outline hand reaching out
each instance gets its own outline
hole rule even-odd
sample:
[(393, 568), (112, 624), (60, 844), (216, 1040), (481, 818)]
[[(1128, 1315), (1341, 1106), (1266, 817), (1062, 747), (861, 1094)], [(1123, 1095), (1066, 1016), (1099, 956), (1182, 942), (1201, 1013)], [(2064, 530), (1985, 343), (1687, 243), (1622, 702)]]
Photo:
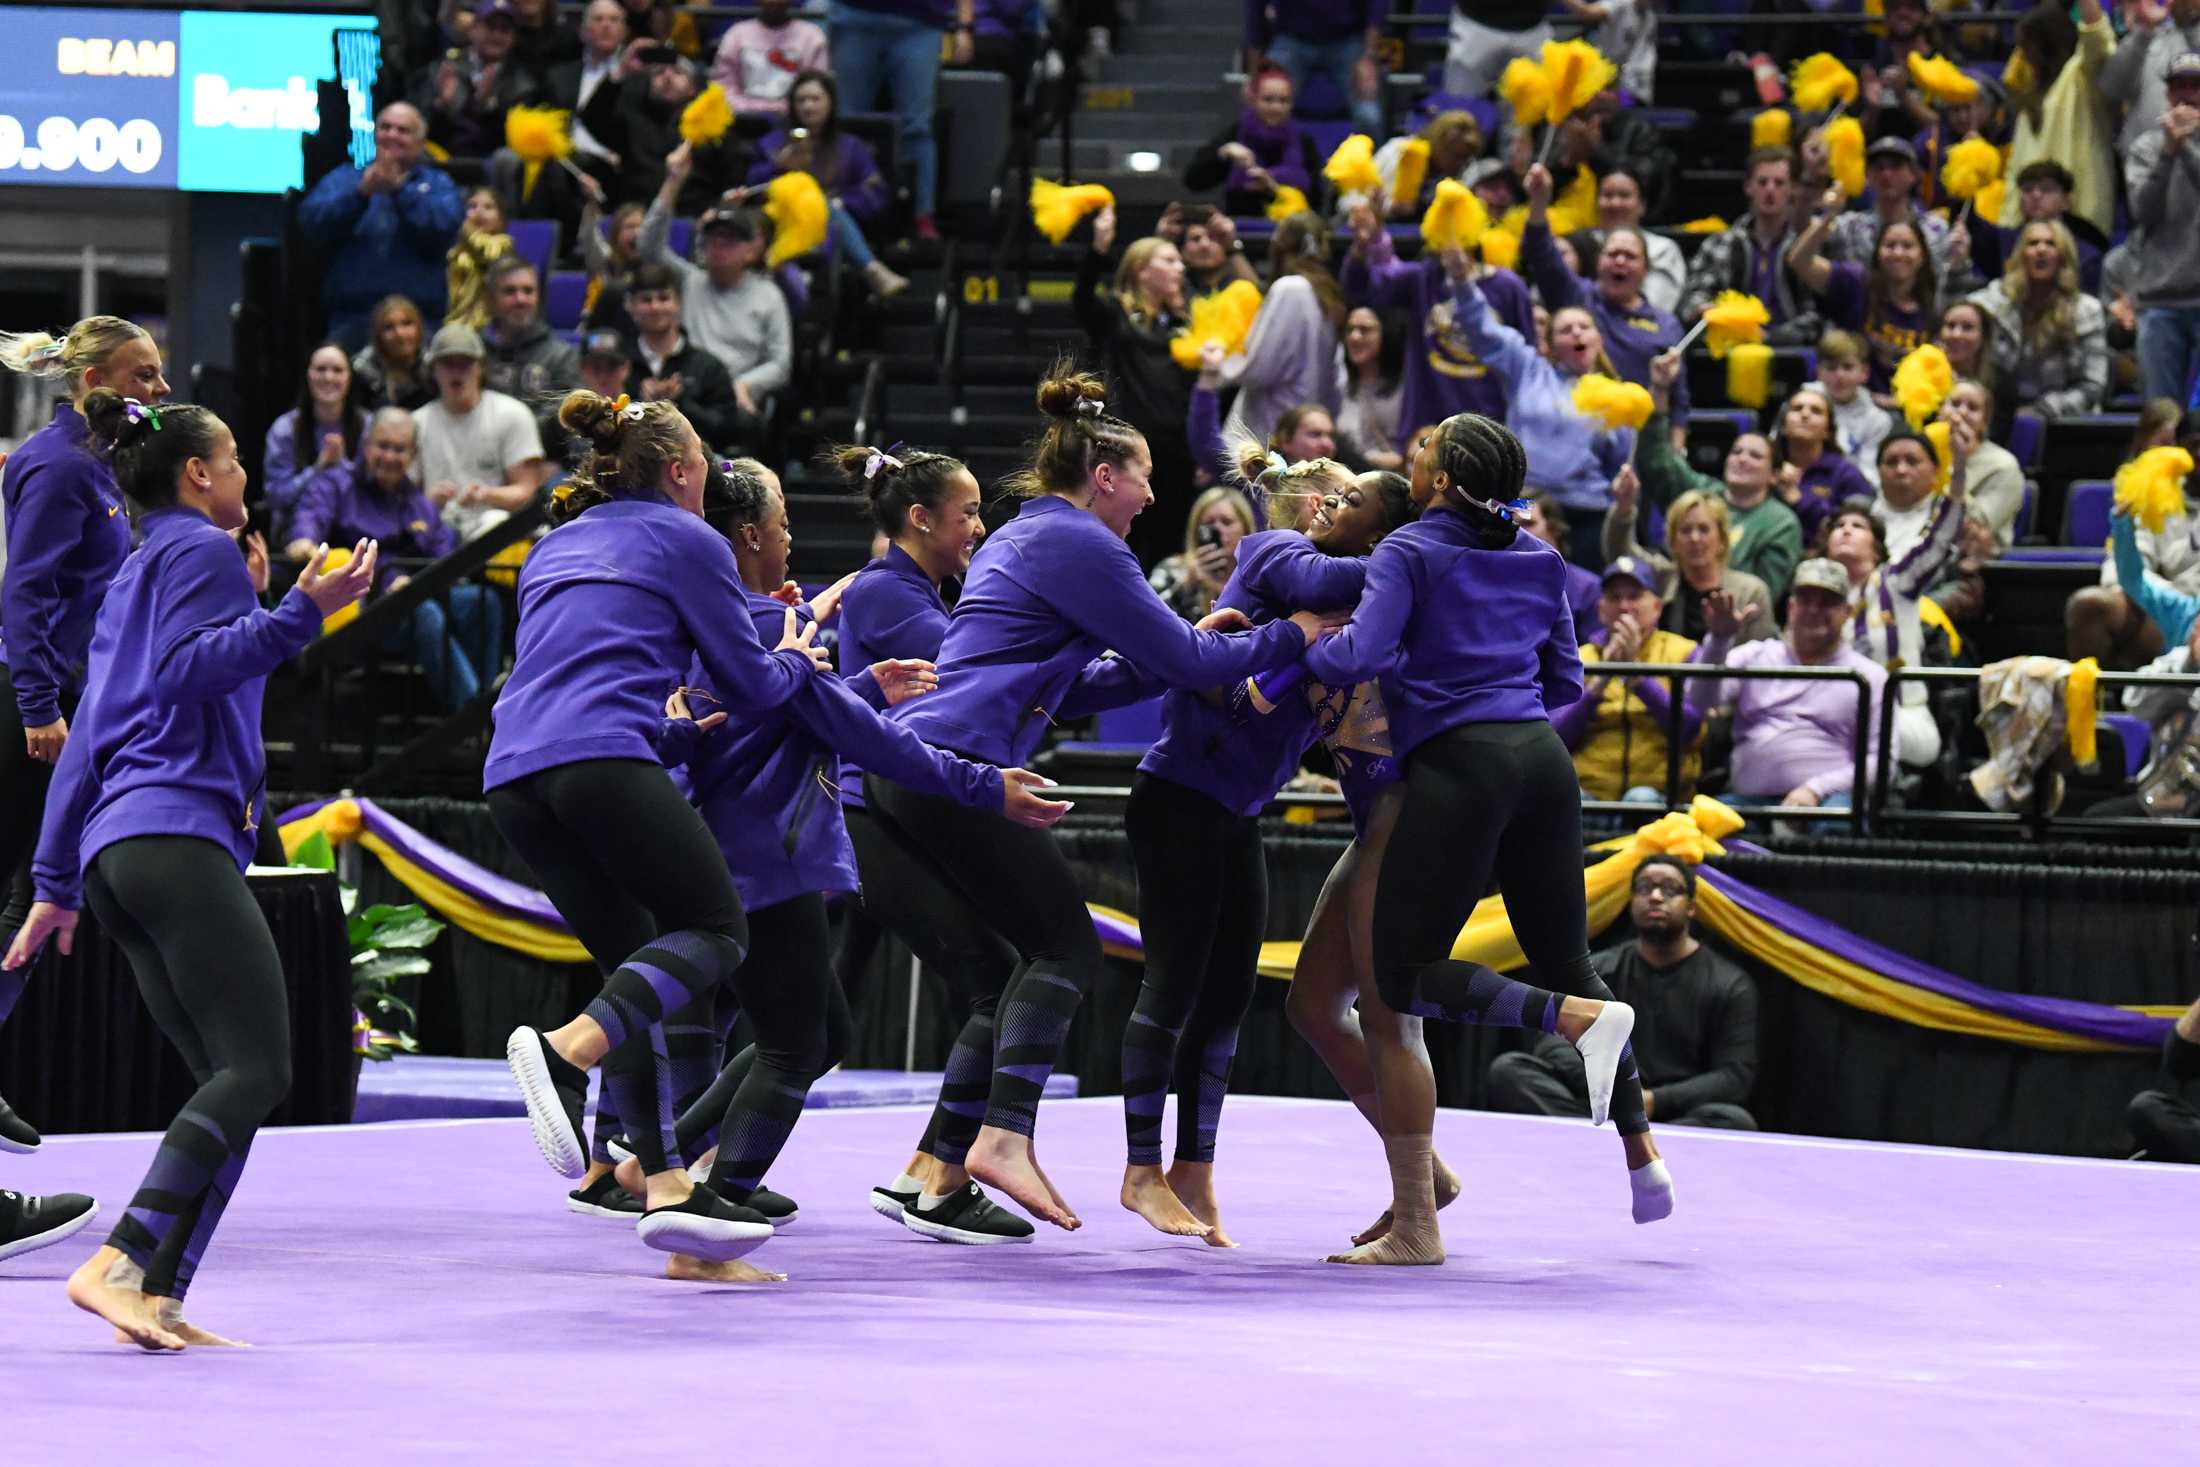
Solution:
[(347, 562), (335, 571), (325, 571), (329, 550), (325, 543), (317, 548), (312, 558), (300, 573), (296, 586), (317, 608), (324, 619), (343, 607), (358, 602), (372, 587), (378, 552), (377, 541), (363, 539), (358, 542)]
[(935, 664), (921, 659), (885, 659), (871, 665), (868, 670), (879, 687), (887, 705), (892, 707), (938, 689), (938, 678)]
[(814, 621), (807, 625), (801, 625), (796, 609), (790, 605), (785, 612), (782, 639), (773, 650), (794, 650), (803, 654), (811, 664), (813, 671), (830, 671), (831, 658), (827, 648), (815, 645), (817, 626)]
[(1229, 632), (1251, 630), (1253, 624), (1243, 611), (1235, 608), (1217, 608), (1194, 624), (1197, 630)]
[(1114, 207), (1110, 206), (1102, 209), (1095, 215), (1092, 234), (1092, 246), (1097, 253), (1106, 254), (1113, 250), (1118, 223)]
[(1015, 823), (1032, 828), (1048, 829), (1074, 808), (1074, 803), (1049, 800), (1035, 792), (1054, 787), (1055, 782), (1041, 775), (1019, 768), (1003, 769), (1003, 816)]
[(264, 536), (256, 530), (242, 540), (247, 569), (256, 595), (265, 595), (270, 583), (270, 567), (268, 547)]
[(1722, 587), (1707, 593), (1704, 598), (1704, 614), (1706, 631), (1709, 637), (1731, 640), (1738, 634), (1742, 620), (1742, 611), (1736, 607), (1732, 594)]

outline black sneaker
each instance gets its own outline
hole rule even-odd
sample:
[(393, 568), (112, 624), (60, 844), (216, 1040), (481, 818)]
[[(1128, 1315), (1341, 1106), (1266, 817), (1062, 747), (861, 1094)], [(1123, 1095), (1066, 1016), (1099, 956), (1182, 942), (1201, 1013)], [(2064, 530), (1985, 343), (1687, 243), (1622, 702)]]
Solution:
[(870, 1203), (874, 1211), (897, 1224), (903, 1221), (905, 1212), (915, 1205), (920, 1195), (919, 1190), (899, 1191), (887, 1186), (876, 1186), (871, 1190)]
[(797, 1221), (800, 1209), (795, 1201), (766, 1187), (760, 1186), (743, 1195), (730, 1191), (724, 1194), (728, 1200), (757, 1212), (766, 1218), (776, 1228), (785, 1227)]
[(568, 1209), (576, 1214), (632, 1221), (638, 1219), (645, 1210), (644, 1200), (628, 1192), (607, 1172), (592, 1183), (568, 1193)]
[(4, 1098), (0, 1098), (0, 1152), (25, 1154), (37, 1151), (43, 1142), (37, 1130), (15, 1113)]
[(507, 1041), (507, 1062), (521, 1091), (539, 1150), (552, 1169), (573, 1180), (583, 1177), (587, 1169), (587, 1152), (582, 1140), (582, 1127), (587, 1088), (587, 1073), (558, 1056), (540, 1031), (523, 1025), (513, 1030)]
[(98, 1205), (93, 1198), (79, 1194), (40, 1196), (0, 1190), (0, 1261), (62, 1242), (92, 1222), (98, 1216)]
[(643, 1244), (659, 1251), (688, 1254), (714, 1261), (730, 1261), (744, 1256), (772, 1238), (771, 1223), (753, 1209), (729, 1202), (707, 1187), (696, 1187), (685, 1202), (644, 1212), (636, 1226)]
[(912, 1201), (900, 1219), (910, 1230), (945, 1243), (977, 1246), (1029, 1242), (1035, 1231), (1033, 1224), (994, 1205), (975, 1181), (927, 1209)]

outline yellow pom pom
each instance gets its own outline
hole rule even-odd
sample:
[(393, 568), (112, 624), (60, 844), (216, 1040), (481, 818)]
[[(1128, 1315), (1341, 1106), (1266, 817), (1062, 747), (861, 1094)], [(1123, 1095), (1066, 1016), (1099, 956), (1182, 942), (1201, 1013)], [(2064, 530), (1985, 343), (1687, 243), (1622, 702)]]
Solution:
[(2037, 81), (2035, 71), (2026, 53), (2020, 49), (2013, 52), (2001, 75), (2005, 90), (2012, 99), (2025, 99), (2034, 91)]
[(1054, 244), (1060, 244), (1086, 215), (1115, 205), (1111, 191), (1102, 185), (1066, 186), (1046, 179), (1034, 178), (1030, 190), (1030, 205), (1035, 226)]
[(1308, 212), (1310, 208), (1309, 202), (1304, 192), (1292, 185), (1279, 185), (1265, 211), (1266, 217), (1273, 222), (1280, 223), (1296, 214)]
[(1756, 114), (1751, 121), (1751, 149), (1789, 145), (1792, 138), (1792, 117), (1785, 109), (1773, 108)]
[[(323, 636), (333, 635), (358, 618), (361, 603), (353, 602), (339, 608), (323, 617), (321, 629)], [(323, 574), (333, 575), (352, 560), (352, 552), (347, 548), (332, 546), (323, 560)]]
[(722, 85), (714, 82), (695, 97), (682, 112), (679, 127), (682, 138), (691, 146), (702, 146), (717, 142), (731, 129), (734, 121), (733, 109)]
[(1893, 394), (1912, 429), (1921, 429), (1932, 419), (1955, 384), (1953, 368), (1944, 351), (1938, 345), (1928, 344), (1913, 350), (1898, 363), (1892, 378)]
[(1648, 390), (1636, 383), (1619, 381), (1599, 373), (1589, 373), (1576, 380), (1572, 395), (1572, 405), (1578, 413), (1595, 421), (1606, 430), (1626, 428), (1639, 430), (1647, 423), (1655, 405)]
[(1999, 149), (1979, 137), (1971, 137), (1954, 144), (1948, 151), (1941, 173), (1941, 182), (1953, 199), (1977, 201), (1981, 192), (1988, 184), (1998, 181), (2002, 175), (2003, 160)]
[(1724, 359), (1736, 346), (1761, 342), (1764, 329), (1769, 323), (1769, 311), (1765, 303), (1756, 296), (1736, 291), (1722, 291), (1703, 312), (1708, 348), (1715, 359)]
[(2147, 531), (2159, 534), (2168, 520), (2185, 512), (2184, 484), (2194, 468), (2194, 459), (2188, 451), (2175, 445), (2151, 448), (2118, 469), (2114, 481), (2114, 506), (2117, 512), (2134, 516)]
[(1951, 437), (1951, 426), (1945, 419), (1938, 419), (1924, 426), (1924, 435), (1934, 452), (1936, 465), (1936, 475), (1932, 492), (1937, 495), (1946, 492), (1952, 480), (1953, 456)]
[(829, 205), (814, 176), (804, 171), (790, 171), (772, 180), (766, 189), (763, 211), (775, 227), (766, 262), (768, 268), (776, 269), (779, 265), (812, 252), (825, 244), (829, 226)]
[(1552, 215), (1579, 221), (1562, 228), (1555, 222), (1552, 226), (1554, 233), (1562, 234), (1593, 227), (1599, 219), (1597, 207), (1598, 178), (1590, 167), (1583, 163), (1550, 206)]
[(1521, 245), (1520, 235), (1497, 227), (1492, 227), (1481, 236), (1480, 251), (1484, 263), (1492, 267), (1510, 270), (1517, 267)]
[(1989, 222), (1998, 222), (2002, 212), (2006, 195), (2006, 177), (1996, 177), (1981, 188), (1973, 201), (1974, 212), (1981, 218)]
[(1860, 90), (1857, 75), (1832, 54), (1820, 52), (1812, 55), (1797, 63), (1790, 75), (1790, 85), (1795, 105), (1803, 111), (1813, 113), (1827, 111), (1837, 104), (1850, 104), (1856, 101)]
[(575, 150), (570, 131), (570, 114), (566, 110), (546, 107), (514, 106), (506, 115), (506, 144), (524, 163), (539, 164), (567, 158)]
[(1743, 343), (1733, 347), (1726, 356), (1728, 398), (1733, 404), (1754, 410), (1761, 410), (1770, 399), (1772, 387), (1774, 355), (1773, 349), (1760, 343)]
[(1978, 82), (1941, 55), (1923, 55), (1913, 50), (1907, 57), (1907, 67), (1912, 82), (1938, 105), (1958, 105), (1976, 101), (1980, 90)]
[(1490, 224), (1485, 206), (1479, 196), (1456, 180), (1446, 179), (1439, 182), (1433, 199), (1421, 222), (1421, 238), (1428, 249), (1439, 252), (1450, 249), (1472, 250), (1480, 243)]
[(1542, 47), (1542, 69), (1550, 94), (1547, 117), (1553, 123), (1560, 122), (1581, 109), (1617, 80), (1617, 68), (1592, 45), (1582, 40), (1545, 41)]
[(1844, 194), (1852, 198), (1862, 194), (1865, 184), (1865, 141), (1861, 123), (1855, 118), (1845, 116), (1837, 119), (1824, 130), (1829, 164), (1834, 181)]
[(1538, 125), (1550, 115), (1552, 97), (1549, 80), (1538, 61), (1521, 55), (1508, 62), (1500, 78), (1498, 92), (1511, 110), (1516, 127), (1526, 129)]
[(1726, 232), (1730, 227), (1729, 222), (1720, 216), (1705, 216), (1691, 220), (1676, 226), (1681, 232), (1691, 234), (1718, 234)]
[(1184, 370), (1198, 370), (1202, 348), (1210, 341), (1219, 344), (1228, 355), (1242, 350), (1262, 300), (1261, 290), (1253, 282), (1237, 279), (1222, 290), (1192, 299), (1187, 326), (1170, 341), (1171, 359)]
[(1417, 137), (1406, 141), (1401, 147), (1391, 192), (1391, 200), (1394, 207), (1409, 206), (1417, 202), (1425, 182), (1430, 150), (1428, 141)]
[(1323, 168), (1324, 176), (1341, 194), (1374, 194), (1381, 190), (1381, 178), (1373, 159), (1374, 143), (1368, 135), (1356, 133), (1347, 137), (1334, 151)]
[(2097, 695), (2099, 668), (2097, 658), (2087, 657), (2073, 664), (2066, 678), (2064, 690), (2067, 740), (2074, 760), (2081, 766), (2092, 766), (2098, 762), (2097, 735), (2098, 706)]

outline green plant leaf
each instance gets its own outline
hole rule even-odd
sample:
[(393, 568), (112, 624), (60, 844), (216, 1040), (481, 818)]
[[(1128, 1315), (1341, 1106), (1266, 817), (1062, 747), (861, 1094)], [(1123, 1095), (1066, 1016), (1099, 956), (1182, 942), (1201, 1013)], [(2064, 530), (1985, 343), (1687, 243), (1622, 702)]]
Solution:
[(291, 865), (331, 871), (336, 867), (335, 851), (326, 834), (317, 831), (302, 841), (290, 855)]
[(368, 993), (355, 988), (355, 1005), (369, 1013), (372, 1021), (379, 1027), (398, 1028), (396, 1020), (408, 1025), (417, 1024), (417, 1012), (409, 1003), (386, 990), (378, 989)]
[(385, 953), (371, 949), (354, 957), (353, 979), (355, 988), (362, 983), (386, 983), (395, 978), (425, 975), (432, 966), (427, 958), (411, 954)]
[(375, 924), (425, 917), (425, 910), (418, 904), (397, 905), (384, 903), (378, 903), (368, 907), (357, 915), (363, 920)]
[(412, 920), (388, 923), (377, 927), (371, 935), (374, 946), (383, 949), (418, 949), (428, 947), (445, 929), (446, 924), (431, 918), (421, 917)]

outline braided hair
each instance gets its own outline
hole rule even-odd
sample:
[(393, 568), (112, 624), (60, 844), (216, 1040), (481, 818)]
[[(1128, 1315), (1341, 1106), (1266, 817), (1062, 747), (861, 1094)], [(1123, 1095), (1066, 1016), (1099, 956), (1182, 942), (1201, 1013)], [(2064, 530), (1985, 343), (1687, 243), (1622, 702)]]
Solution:
[(950, 484), (958, 474), (968, 471), (962, 461), (948, 454), (922, 450), (905, 450), (898, 444), (886, 451), (859, 445), (835, 445), (821, 453), (819, 463), (836, 471), (853, 491), (863, 495), (876, 527), (892, 541), (907, 530), (909, 510), (920, 505), (937, 513), (946, 502)]
[(1058, 360), (1038, 386), (1037, 405), (1050, 422), (1033, 448), (1031, 465), (1009, 476), (1004, 486), (1019, 497), (1077, 493), (1089, 485), (1094, 469), (1103, 464), (1120, 466), (1146, 450), (1146, 438), (1138, 428), (1106, 411), (1106, 386), (1098, 377), (1078, 372), (1070, 361)]
[(213, 411), (197, 405), (174, 403), (147, 406), (106, 386), (91, 388), (82, 407), (94, 453), (110, 462), (119, 488), (141, 509), (162, 508), (176, 503), (178, 475), (190, 459), (213, 460), (225, 424)]
[(1446, 419), (1437, 430), (1437, 468), (1449, 477), (1441, 503), (1460, 514), (1494, 546), (1508, 545), (1518, 532), (1509, 508), (1521, 495), (1525, 484), (1527, 462), (1524, 447), (1516, 436), (1501, 423), (1479, 414), (1461, 413)]
[(565, 524), (589, 508), (622, 497), (636, 497), (654, 494), (665, 466), (681, 461), (694, 430), (670, 400), (638, 404), (607, 398), (586, 389), (576, 389), (564, 397), (558, 414), (560, 425), (587, 445), (571, 478), (555, 492), (550, 515), (554, 523)]

